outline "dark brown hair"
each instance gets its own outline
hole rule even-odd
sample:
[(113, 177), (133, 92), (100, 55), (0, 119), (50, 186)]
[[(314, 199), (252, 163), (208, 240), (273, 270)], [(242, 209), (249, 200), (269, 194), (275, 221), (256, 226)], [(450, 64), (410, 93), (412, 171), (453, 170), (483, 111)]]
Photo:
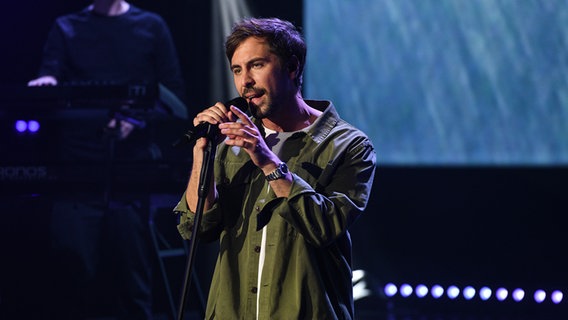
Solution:
[(298, 75), (296, 79), (296, 85), (301, 88), (306, 55), (306, 44), (299, 30), (290, 22), (274, 18), (249, 18), (241, 21), (234, 25), (232, 32), (227, 38), (225, 44), (226, 55), (230, 64), (233, 55), (238, 46), (249, 37), (258, 37), (266, 40), (270, 47), (271, 51), (279, 57), (284, 67), (294, 55), (298, 60)]

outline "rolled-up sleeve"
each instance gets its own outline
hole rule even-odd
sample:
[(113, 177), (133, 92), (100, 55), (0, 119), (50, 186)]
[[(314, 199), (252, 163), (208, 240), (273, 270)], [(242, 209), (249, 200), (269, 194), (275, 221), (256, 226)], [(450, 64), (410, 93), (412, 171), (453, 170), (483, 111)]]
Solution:
[[(179, 221), (177, 227), (178, 231), (183, 239), (189, 240), (190, 239), (194, 228), (195, 212), (192, 212), (187, 205), (185, 191), (181, 199), (175, 207), (174, 206), (173, 212), (179, 216)], [(203, 212), (200, 230), (200, 237), (207, 241), (212, 241), (219, 235), (213, 231), (218, 229), (219, 222), (221, 219), (219, 218), (220, 212), (218, 204), (216, 202), (209, 210)]]

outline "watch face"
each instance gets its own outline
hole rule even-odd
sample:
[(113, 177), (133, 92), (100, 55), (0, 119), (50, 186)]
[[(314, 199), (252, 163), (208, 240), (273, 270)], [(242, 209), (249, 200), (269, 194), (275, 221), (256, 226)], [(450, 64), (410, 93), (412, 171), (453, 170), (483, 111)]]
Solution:
[(287, 163), (281, 162), (275, 170), (266, 176), (267, 181), (271, 181), (279, 179), (284, 177), (288, 172), (288, 168), (286, 164)]

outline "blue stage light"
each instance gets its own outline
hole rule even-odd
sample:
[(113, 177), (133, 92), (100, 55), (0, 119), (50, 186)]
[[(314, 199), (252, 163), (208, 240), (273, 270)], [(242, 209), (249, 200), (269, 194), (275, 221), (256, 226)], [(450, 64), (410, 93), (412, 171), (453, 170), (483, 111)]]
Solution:
[(562, 292), (558, 290), (552, 292), (551, 297), (551, 301), (552, 299), (553, 303), (558, 304), (562, 302), (563, 298), (563, 292)]
[(398, 290), (397, 286), (391, 283), (387, 283), (384, 288), (384, 292), (387, 297), (393, 297), (398, 291)]
[(542, 303), (546, 298), (546, 292), (543, 290), (536, 290), (534, 294), (534, 298), (535, 302), (540, 303)]
[(408, 284), (402, 284), (400, 288), (400, 294), (404, 297), (408, 297), (412, 294), (413, 290), (412, 286), (411, 286)]
[(519, 302), (523, 300), (525, 295), (525, 291), (522, 289), (518, 288), (514, 290), (512, 294), (513, 299), (517, 302)]
[(490, 299), (491, 295), (492, 295), (492, 291), (490, 288), (486, 287), (482, 287), (479, 292), (479, 297), (480, 295), (481, 300), (485, 301), (489, 299)]
[(463, 295), (466, 300), (470, 300), (475, 297), (476, 291), (473, 287), (469, 286), (463, 289)]
[(431, 292), (432, 296), (436, 299), (440, 298), (444, 293), (444, 289), (442, 286), (438, 285), (434, 285), (432, 288)]
[(504, 301), (508, 296), (508, 290), (504, 288), (499, 288), (498, 290), (497, 288), (496, 296), (499, 301)]
[(38, 121), (34, 120), (30, 120), (29, 122), (28, 120), (27, 127), (29, 132), (34, 133), (38, 132), (40, 128), (40, 125)]
[(26, 121), (22, 120), (17, 120), (14, 126), (16, 131), (20, 133), (21, 133), (25, 132), (28, 128), (28, 125)]
[(450, 299), (454, 299), (458, 297), (460, 293), (460, 289), (458, 287), (454, 286), (450, 286), (447, 291), (447, 295)]
[(428, 287), (422, 284), (421, 284), (416, 287), (416, 295), (420, 298), (421, 298), (425, 297), (428, 293)]

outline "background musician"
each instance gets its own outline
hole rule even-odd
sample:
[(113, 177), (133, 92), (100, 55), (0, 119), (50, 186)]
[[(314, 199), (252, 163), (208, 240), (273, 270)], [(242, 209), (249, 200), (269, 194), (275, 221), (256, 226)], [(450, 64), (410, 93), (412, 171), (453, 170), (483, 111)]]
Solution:
[[(54, 285), (59, 288), (49, 300), (49, 314), (58, 319), (82, 319), (105, 308), (120, 318), (137, 319), (148, 319), (152, 318), (151, 271), (150, 249), (147, 228), (147, 197), (125, 190), (113, 190), (109, 184), (102, 189), (86, 192), (78, 190), (54, 198), (51, 222), (51, 264), (49, 270)], [(166, 22), (158, 15), (141, 9), (122, 0), (96, 0), (84, 10), (57, 18), (48, 36), (38, 77), (28, 82), (29, 86), (75, 85), (161, 85), (182, 101), (184, 100), (183, 83), (176, 50)], [(153, 110), (140, 112), (125, 102), (92, 112), (80, 111), (59, 121), (56, 136), (60, 158), (68, 161), (109, 162), (120, 160), (136, 161), (161, 159), (161, 151), (154, 141), (152, 119), (173, 117), (172, 111), (159, 105)]]

